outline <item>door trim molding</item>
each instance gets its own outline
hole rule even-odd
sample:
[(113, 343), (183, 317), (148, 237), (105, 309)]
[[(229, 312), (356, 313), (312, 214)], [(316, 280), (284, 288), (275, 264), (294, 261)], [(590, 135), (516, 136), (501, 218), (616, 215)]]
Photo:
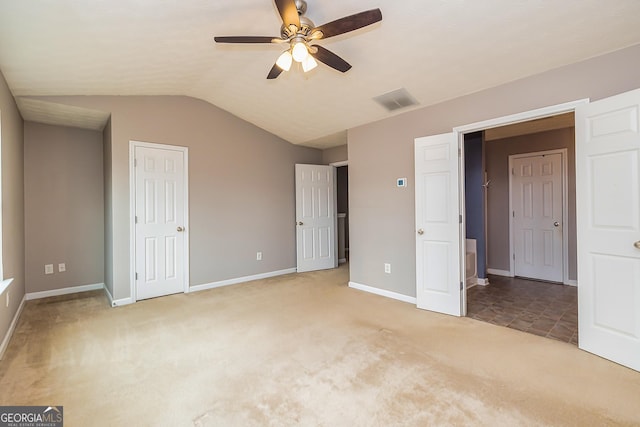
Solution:
[(343, 160), (345, 161), (340, 161), (329, 163), (330, 167), (331, 166), (337, 167), (348, 166), (348, 160)]
[[(562, 232), (562, 246), (563, 284), (568, 284), (569, 280), (568, 273), (569, 268), (568, 239), (568, 151), (566, 148), (549, 150), (526, 153), (514, 154), (508, 156), (508, 164), (509, 170), (511, 170), (515, 159), (538, 156), (556, 154), (561, 154), (562, 172), (562, 206), (563, 212), (562, 219), (563, 223)], [(514, 219), (512, 215), (509, 215), (509, 246), (510, 276), (515, 277), (515, 261), (512, 256), (515, 252), (513, 225)], [(513, 212), (513, 176), (510, 172), (509, 177), (509, 212)]]
[(183, 271), (184, 293), (189, 293), (189, 236), (190, 232), (189, 221), (189, 195), (188, 191), (189, 187), (188, 179), (189, 175), (188, 170), (188, 147), (147, 142), (142, 141), (130, 140), (129, 145), (129, 209), (130, 213), (129, 222), (130, 239), (129, 237), (130, 265), (130, 299), (131, 303), (135, 303), (137, 299), (135, 275), (136, 260), (135, 255), (135, 240), (136, 236), (135, 229), (135, 169), (134, 165), (135, 155), (135, 148), (140, 147), (178, 151), (183, 153), (184, 159), (184, 222), (185, 226), (183, 260)]
[(474, 132), (516, 123), (528, 121), (575, 111), (578, 106), (589, 103), (589, 98), (585, 98), (578, 100), (569, 102), (541, 108), (514, 114), (460, 126), (454, 127), (453, 131), (461, 135)]
[[(497, 127), (561, 114), (575, 111), (580, 106), (590, 103), (589, 97), (577, 100), (568, 102), (540, 108), (518, 113), (459, 126), (453, 128), (453, 131), (457, 138), (462, 161), (464, 161), (464, 136), (465, 134)], [(466, 220), (464, 212), (464, 206), (462, 203), (460, 209), (462, 216), (461, 233), (461, 252), (465, 249), (464, 243), (466, 236)], [(464, 201), (465, 193), (464, 184), (464, 168), (460, 168), (459, 194), (460, 200)], [(466, 287), (463, 293), (463, 312), (466, 312)], [(462, 274), (464, 274), (464, 265), (461, 265)], [(464, 259), (464, 253), (461, 253), (461, 259)], [(487, 272), (491, 273), (488, 268)]]

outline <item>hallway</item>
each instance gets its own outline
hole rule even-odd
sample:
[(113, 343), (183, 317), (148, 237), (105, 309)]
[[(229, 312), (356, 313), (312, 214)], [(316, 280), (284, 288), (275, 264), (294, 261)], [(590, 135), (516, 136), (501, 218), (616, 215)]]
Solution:
[(475, 286), (467, 290), (467, 317), (515, 329), (577, 345), (578, 341), (577, 287), (520, 278), (514, 278), (489, 275), (489, 286)]

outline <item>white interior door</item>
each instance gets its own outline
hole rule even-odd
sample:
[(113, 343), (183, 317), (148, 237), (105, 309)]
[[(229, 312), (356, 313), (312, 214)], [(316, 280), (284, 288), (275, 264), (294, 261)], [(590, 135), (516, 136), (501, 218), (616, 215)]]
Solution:
[(183, 292), (185, 288), (186, 223), (185, 206), (185, 155), (183, 151), (176, 150), (135, 146), (135, 240), (136, 300)]
[(640, 89), (581, 106), (576, 109), (576, 145), (578, 266), (579, 348), (640, 371), (640, 176), (639, 172), (640, 152)]
[(514, 272), (517, 276), (559, 282), (563, 282), (563, 163), (562, 154), (556, 153), (523, 157), (521, 156), (511, 158), (511, 199)]
[(336, 171), (334, 166), (295, 164), (296, 186), (296, 230), (297, 252), (297, 271), (302, 272), (333, 268), (337, 267), (337, 239), (336, 196), (335, 191)]
[(462, 315), (461, 298), (462, 289), (460, 240), (459, 169), (458, 142), (454, 133), (419, 138), (415, 140), (416, 212), (416, 253), (417, 307), (429, 310), (458, 316)]

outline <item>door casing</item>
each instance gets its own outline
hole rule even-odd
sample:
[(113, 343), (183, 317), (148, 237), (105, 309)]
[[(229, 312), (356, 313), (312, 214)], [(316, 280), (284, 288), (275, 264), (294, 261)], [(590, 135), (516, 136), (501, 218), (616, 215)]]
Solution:
[[(462, 219), (461, 224), (461, 230), (466, 230), (465, 205), (465, 191), (463, 183), (465, 182), (464, 175), (464, 168), (460, 166), (464, 164), (464, 134), (487, 130), (488, 129), (523, 122), (576, 111), (577, 106), (589, 103), (589, 98), (578, 100), (505, 116), (460, 126), (452, 128), (458, 143), (459, 155), (459, 211)], [(460, 264), (460, 275), (465, 291), (461, 293), (461, 316), (466, 316), (467, 301), (466, 294), (467, 289), (466, 284), (466, 272), (462, 261)], [(460, 259), (463, 260), (466, 249), (465, 239), (467, 234), (463, 232), (460, 235)]]
[(130, 240), (130, 296), (132, 304), (137, 301), (136, 292), (136, 284), (135, 275), (136, 271), (135, 246), (136, 242), (135, 211), (136, 200), (135, 183), (135, 151), (136, 147), (144, 147), (154, 149), (159, 149), (179, 151), (183, 153), (184, 157), (184, 224), (186, 231), (184, 234), (184, 246), (183, 255), (184, 275), (183, 279), (184, 287), (184, 292), (188, 293), (190, 289), (189, 278), (189, 235), (190, 230), (188, 208), (189, 210), (188, 155), (188, 147), (129, 140), (129, 197), (130, 216), (129, 220)]
[[(566, 113), (574, 112), (578, 106), (589, 103), (590, 99), (586, 98), (578, 100), (532, 110), (515, 114), (455, 127), (453, 130), (457, 135), (458, 142), (461, 155), (461, 162), (464, 162), (464, 134), (482, 131), (492, 128), (558, 115)], [(462, 231), (466, 230), (466, 222), (464, 204), (464, 185), (460, 185), (460, 198), (461, 204), (460, 211), (462, 214)], [(462, 294), (463, 298), (463, 315), (466, 315), (466, 279), (464, 265), (461, 265), (461, 272), (465, 289)], [(461, 233), (461, 252), (463, 255), (466, 250), (465, 243), (465, 233)], [(460, 168), (460, 183), (464, 183), (464, 168)], [(568, 268), (566, 268), (565, 274), (568, 274)], [(570, 284), (574, 285), (576, 284), (570, 281)], [(510, 270), (513, 272), (513, 265)]]

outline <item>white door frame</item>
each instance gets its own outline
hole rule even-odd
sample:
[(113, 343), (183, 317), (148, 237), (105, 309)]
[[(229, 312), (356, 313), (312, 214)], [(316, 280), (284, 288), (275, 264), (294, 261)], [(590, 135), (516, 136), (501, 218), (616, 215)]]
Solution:
[[(522, 122), (553, 116), (565, 113), (575, 112), (577, 106), (589, 103), (589, 98), (578, 100), (532, 110), (464, 125), (453, 128), (453, 131), (457, 136), (462, 162), (464, 161), (464, 135), (470, 133)], [(462, 228), (460, 247), (462, 260), (466, 250), (465, 245), (466, 231), (466, 221), (463, 204), (465, 199), (464, 176), (464, 168), (460, 168), (460, 183), (459, 187), (461, 204)], [(466, 276), (463, 281), (465, 292), (463, 292), (463, 313), (466, 312)], [(461, 266), (463, 274), (467, 272)]]
[(184, 238), (183, 264), (184, 266), (184, 292), (188, 293), (190, 288), (189, 281), (189, 236), (190, 232), (189, 221), (189, 196), (188, 191), (189, 187), (188, 180), (189, 175), (188, 170), (188, 147), (129, 140), (129, 197), (130, 216), (129, 220), (130, 240), (130, 294), (132, 303), (137, 302), (136, 282), (135, 278), (136, 268), (136, 257), (135, 244), (136, 240), (135, 213), (136, 200), (135, 187), (135, 151), (136, 147), (142, 147), (154, 149), (162, 149), (182, 152), (184, 157), (184, 224), (185, 229)]
[[(512, 170), (512, 164), (515, 159), (537, 156), (555, 154), (561, 154), (562, 170), (562, 204), (563, 214), (562, 219), (563, 223), (562, 230), (563, 284), (571, 284), (568, 275), (569, 266), (568, 255), (568, 160), (568, 150), (565, 148), (512, 155), (509, 156), (509, 170)], [(514, 220), (513, 215), (509, 214), (509, 238), (510, 248), (509, 252), (510, 256), (510, 274), (513, 278), (515, 274), (515, 260), (512, 258), (515, 251), (513, 225)], [(513, 189), (512, 185), (513, 179), (513, 175), (509, 174), (509, 212), (513, 212), (513, 204), (512, 195)]]

